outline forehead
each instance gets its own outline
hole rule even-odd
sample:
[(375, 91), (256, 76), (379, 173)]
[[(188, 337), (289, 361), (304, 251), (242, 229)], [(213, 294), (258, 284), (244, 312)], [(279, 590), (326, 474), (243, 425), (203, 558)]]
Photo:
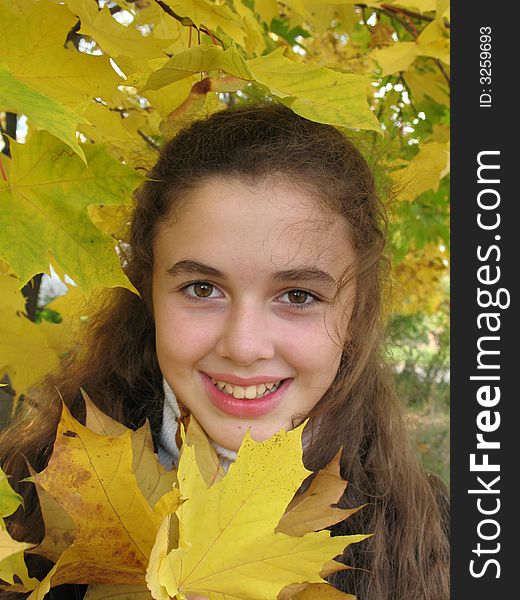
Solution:
[(350, 243), (349, 225), (343, 217), (333, 214), (320, 199), (286, 181), (273, 180), (256, 184), (247, 184), (237, 179), (215, 178), (200, 185), (175, 204), (170, 218), (159, 230), (155, 238), (154, 249), (157, 259), (164, 258), (168, 255), (168, 260), (201, 259), (218, 263), (232, 263), (235, 268), (260, 271), (291, 266), (314, 266), (327, 267), (333, 276), (340, 276), (346, 265), (352, 261), (353, 255)]

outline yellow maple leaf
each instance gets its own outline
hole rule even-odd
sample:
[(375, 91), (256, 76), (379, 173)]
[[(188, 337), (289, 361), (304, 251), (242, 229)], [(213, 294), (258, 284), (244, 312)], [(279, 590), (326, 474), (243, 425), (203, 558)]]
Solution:
[[(91, 583), (86, 600), (116, 598), (138, 600), (153, 597), (160, 600), (197, 594), (209, 599), (258, 598), (268, 600), (303, 600), (319, 595), (332, 600), (352, 598), (332, 588), (323, 578), (335, 571), (349, 567), (331, 560), (350, 544), (365, 539), (364, 535), (330, 537), (329, 531), (311, 532), (346, 517), (352, 512), (329, 507), (343, 493), (346, 483), (339, 476), (339, 456), (317, 475), (307, 490), (287, 506), (309, 472), (302, 464), (301, 427), (288, 433), (280, 432), (265, 442), (257, 444), (247, 435), (240, 449), (237, 459), (225, 477), (209, 438), (193, 418), (186, 433), (178, 471), (165, 471), (154, 454), (148, 425), (132, 432), (100, 411), (85, 394), (88, 427), (80, 426), (64, 405), (51, 460), (46, 469), (32, 478), (38, 489), (46, 531), (43, 543), (32, 551), (56, 561), (55, 565), (29, 596), (29, 600), (42, 600), (52, 586), (64, 583)], [(297, 537), (284, 534), (279, 519), (286, 512), (285, 526), (300, 527)], [(23, 552), (29, 545), (17, 542), (16, 551), (23, 567)], [(36, 584), (22, 575), (25, 589), (30, 590)], [(15, 568), (9, 564), (10, 573), (19, 574), (20, 562)], [(15, 497), (10, 503), (11, 511), (17, 506)], [(321, 519), (310, 514), (321, 511)]]
[[(282, 431), (264, 442), (257, 443), (247, 434), (240, 448), (237, 458), (224, 478), (208, 488), (199, 471), (194, 447), (184, 444), (178, 474), (180, 491), (183, 502), (174, 515), (166, 517), (153, 549), (147, 574), (147, 580), (155, 599), (162, 600), (172, 596), (184, 600), (187, 594), (197, 594), (210, 599), (229, 600), (240, 598), (274, 600), (282, 589), (294, 583), (325, 583), (320, 573), (322, 566), (352, 543), (358, 542), (369, 536), (361, 535), (331, 537), (329, 530), (293, 537), (275, 531), (287, 506), (302, 482), (311, 473), (302, 465), (301, 426), (287, 433)], [(169, 518), (178, 517), (179, 529), (179, 546), (169, 550)]]
[(312, 584), (308, 586), (294, 597), (294, 600), (356, 600), (356, 597), (350, 594), (346, 594), (340, 591), (328, 584), (321, 584)]
[(6, 273), (0, 272), (0, 310), (2, 311), (7, 310), (13, 314), (21, 312), (25, 312), (25, 300), (21, 292), (21, 288), (23, 285), (18, 278), (6, 270), (10, 267), (2, 260)]
[(289, 504), (276, 530), (289, 535), (299, 536), (328, 527), (347, 518), (363, 507), (358, 507), (351, 509), (341, 509), (331, 505), (338, 503), (346, 488), (347, 482), (340, 477), (340, 451), (330, 463), (323, 469), (319, 471), (312, 481), (308, 489), (302, 494), (297, 495)]
[[(65, 582), (72, 583), (143, 584), (145, 571), (154, 541), (163, 517), (163, 510), (154, 511), (140, 488), (133, 467), (147, 469), (147, 462), (141, 456), (133, 466), (134, 457), (132, 433), (128, 430), (118, 437), (104, 436), (93, 432), (76, 421), (64, 405), (51, 459), (45, 470), (35, 476), (33, 480), (50, 494), (72, 518), (75, 526), (76, 534), (73, 544), (66, 548), (55, 565), (30, 596), (30, 600), (41, 600), (52, 586)], [(167, 507), (171, 511), (176, 507), (170, 500)], [(148, 441), (141, 444), (149, 450)], [(155, 488), (149, 490), (151, 499)]]
[(137, 67), (144, 67), (147, 60), (165, 56), (163, 49), (170, 45), (174, 40), (166, 40), (157, 38), (153, 35), (145, 35), (132, 23), (126, 27), (114, 19), (107, 4), (100, 10), (96, 5), (88, 0), (66, 0), (66, 4), (70, 11), (78, 16), (81, 21), (80, 33), (90, 36), (94, 39), (105, 53), (116, 59), (120, 56), (130, 57)]
[[(76, 530), (74, 522), (70, 516), (58, 502), (41, 486), (36, 484), (37, 493), (45, 529), (44, 540), (29, 552), (38, 554), (54, 562), (58, 561), (61, 555), (74, 541), (76, 534)], [(30, 469), (32, 477), (37, 473)]]
[[(132, 455), (132, 469), (139, 487), (142, 493), (152, 508), (161, 500), (163, 504), (168, 500), (173, 500), (171, 513), (177, 506), (179, 494), (177, 489), (172, 490), (173, 486), (177, 485), (177, 471), (168, 471), (159, 463), (154, 453), (152, 437), (149, 425), (147, 424), (135, 431), (131, 431)], [(104, 436), (117, 437), (129, 431), (124, 425), (112, 419), (95, 406), (87, 394), (82, 390), (83, 397), (86, 404), (86, 426), (92, 431)]]
[(99, 585), (93, 585), (89, 586), (86, 595), (84, 596), (84, 600), (151, 600), (151, 593), (145, 585), (117, 585), (101, 584)]
[(55, 350), (51, 347), (43, 329), (37, 324), (32, 322), (22, 314), (18, 315), (14, 312), (2, 310), (0, 317), (0, 327), (2, 335), (0, 339), (0, 373), (8, 374), (15, 390), (18, 395), (26, 391), (38, 382), (48, 373), (59, 365), (59, 357)]
[(87, 99), (94, 97), (104, 97), (108, 101), (115, 90), (120, 79), (112, 67), (108, 57), (90, 55), (79, 52), (75, 49), (65, 49), (64, 44), (68, 33), (78, 20), (65, 6), (56, 3), (42, 2), (33, 3), (27, 15), (18, 15), (12, 0), (0, 0), (0, 61), (5, 62), (15, 76), (32, 88), (70, 107), (77, 106)]

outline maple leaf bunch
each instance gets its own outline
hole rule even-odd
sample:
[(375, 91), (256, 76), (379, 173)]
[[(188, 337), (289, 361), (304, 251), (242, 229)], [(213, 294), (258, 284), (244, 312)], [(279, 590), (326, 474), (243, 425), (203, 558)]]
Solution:
[[(332, 536), (326, 528), (359, 510), (334, 508), (348, 484), (339, 476), (339, 453), (326, 468), (318, 472), (304, 493), (297, 493), (303, 481), (312, 473), (303, 466), (301, 436), (305, 423), (290, 432), (280, 431), (268, 440), (256, 444), (248, 433), (226, 475), (208, 438), (193, 417), (185, 433), (178, 469), (168, 471), (157, 461), (148, 424), (134, 432), (106, 416), (85, 396), (87, 407), (86, 427), (75, 420), (64, 405), (51, 458), (45, 470), (31, 477), (37, 488), (46, 531), (42, 543), (35, 547), (12, 540), (8, 556), (0, 555), (0, 578), (10, 584), (10, 591), (32, 591), (28, 600), (41, 600), (53, 586), (65, 583), (90, 584), (85, 600), (120, 599), (190, 600), (193, 596), (216, 600), (295, 600), (354, 598), (329, 586), (324, 577), (347, 566), (333, 560), (349, 545), (365, 539), (367, 535)], [(23, 557), (24, 551), (37, 553), (56, 562), (41, 582), (28, 577)], [(11, 514), (19, 502), (5, 480), (0, 480), (0, 506), (10, 506), (1, 516)], [(13, 583), (16, 575), (22, 583)]]

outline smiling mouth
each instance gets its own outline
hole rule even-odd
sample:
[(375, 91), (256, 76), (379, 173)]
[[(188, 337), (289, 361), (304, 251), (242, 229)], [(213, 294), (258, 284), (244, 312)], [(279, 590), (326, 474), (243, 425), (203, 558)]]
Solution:
[(274, 382), (264, 383), (256, 385), (244, 386), (235, 385), (228, 382), (214, 380), (212, 377), (211, 380), (217, 389), (218, 389), (225, 394), (236, 399), (247, 400), (252, 400), (262, 398), (268, 396), (276, 391), (285, 380), (284, 379)]

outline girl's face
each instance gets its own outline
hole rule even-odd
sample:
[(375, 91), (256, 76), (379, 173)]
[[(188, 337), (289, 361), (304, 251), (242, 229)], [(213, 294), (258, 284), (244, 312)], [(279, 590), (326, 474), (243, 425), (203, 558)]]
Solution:
[(178, 398), (195, 417), (212, 439), (228, 449), (237, 450), (248, 428), (256, 441), (262, 441), (282, 429), (289, 430), (318, 402), (332, 382), (339, 366), (342, 348), (337, 332), (346, 332), (354, 296), (353, 286), (344, 290), (333, 300), (339, 279), (354, 257), (346, 221), (326, 211), (320, 202), (287, 183), (266, 183), (250, 186), (239, 181), (215, 178), (198, 187), (187, 199), (178, 203), (169, 223), (161, 227), (154, 241), (153, 303), (156, 332), (156, 349), (161, 371)]

